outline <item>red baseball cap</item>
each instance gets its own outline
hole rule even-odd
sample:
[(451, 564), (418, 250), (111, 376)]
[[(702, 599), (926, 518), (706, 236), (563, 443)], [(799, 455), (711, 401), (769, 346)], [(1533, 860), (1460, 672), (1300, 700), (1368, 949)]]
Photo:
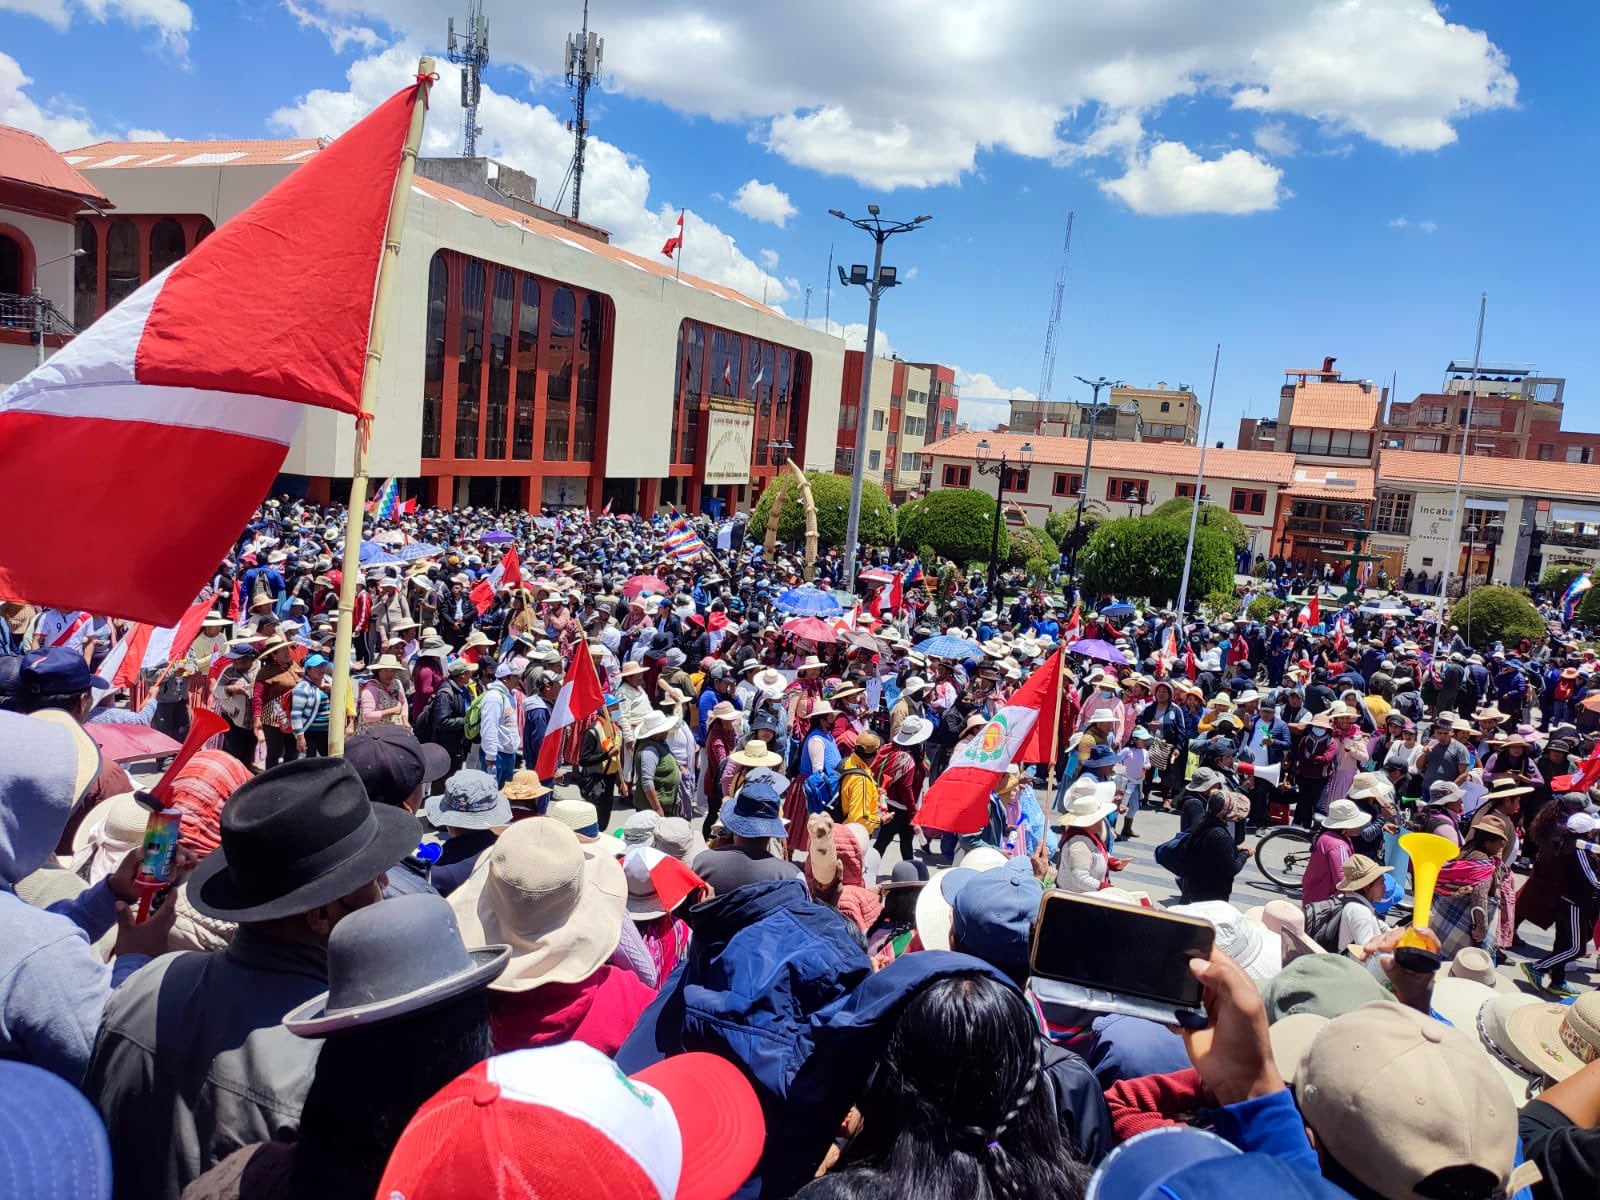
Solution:
[(764, 1146), (764, 1121), (757, 1095), (738, 1067), (714, 1054), (688, 1053), (672, 1057), (628, 1077), (604, 1054), (582, 1043), (570, 1043), (503, 1054), (472, 1067), (428, 1100), (411, 1119), (392, 1152), (377, 1192), (387, 1200), (559, 1200), (604, 1194), (612, 1200), (726, 1200), (747, 1180)]

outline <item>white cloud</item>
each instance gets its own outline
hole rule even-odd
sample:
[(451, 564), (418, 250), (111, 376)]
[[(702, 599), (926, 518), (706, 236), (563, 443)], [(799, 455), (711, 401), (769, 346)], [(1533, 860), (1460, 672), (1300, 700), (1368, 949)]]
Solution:
[[(1504, 53), (1483, 32), (1445, 19), (1441, 0), (1235, 0), (1209, 5), (1157, 0), (1110, 4), (973, 4), (965, 0), (863, 6), (853, 0), (817, 0), (805, 5), (750, 4), (747, 0), (609, 0), (595, 24), (607, 38), (606, 86), (694, 115), (744, 124), (755, 139), (794, 164), (879, 187), (923, 187), (955, 182), (979, 169), (979, 154), (1000, 152), (1058, 162), (1107, 155), (1127, 156), (1162, 140), (1159, 119), (1175, 103), (1222, 105), (1240, 122), (1292, 118), (1404, 151), (1433, 150), (1455, 139), (1457, 125), (1477, 113), (1515, 106), (1517, 84)], [(539, 82), (560, 77), (562, 48), (575, 14), (563, 6), (535, 6), (496, 27), (496, 61), (524, 66)], [(369, 20), (431, 45), (460, 0), (294, 0), (343, 24)], [(983, 87), (952, 85), (952, 80), (983, 80)], [(1245, 125), (1227, 132), (1249, 137)]]
[(81, 107), (65, 100), (53, 99), (40, 104), (24, 91), (34, 81), (24, 73), (19, 62), (0, 51), (0, 124), (13, 126), (39, 135), (58, 150), (82, 146), (119, 136), (101, 130)]
[(117, 20), (137, 28), (153, 29), (168, 48), (180, 55), (187, 52), (189, 34), (193, 27), (193, 12), (184, 0), (0, 0), (0, 11), (12, 11), (44, 20), (59, 30), (66, 30), (79, 15), (101, 22)]
[(770, 248), (763, 248), (758, 251), (758, 260), (767, 271), (776, 271), (780, 261), (778, 253)]
[(797, 215), (798, 211), (788, 195), (774, 184), (761, 182), (752, 179), (740, 186), (731, 203), (731, 207), (753, 220), (773, 224), (783, 229), (789, 219)]
[(993, 429), (997, 424), (1009, 422), (1012, 401), (1036, 401), (1037, 394), (1021, 387), (1005, 387), (987, 373), (969, 372), (958, 366), (954, 368), (955, 383), (959, 396), (958, 419), (976, 429)]
[[(843, 338), (847, 349), (860, 350), (865, 346), (866, 336), (865, 322), (844, 324), (824, 317), (814, 316), (803, 322), (810, 327)], [(893, 357), (895, 352), (884, 328), (880, 325), (875, 331), (875, 356), (882, 358)]]
[(138, 127), (133, 127), (126, 131), (126, 140), (133, 142), (166, 142), (184, 139), (174, 139), (161, 130)]
[(1256, 147), (1265, 153), (1277, 157), (1291, 157), (1299, 151), (1299, 141), (1283, 120), (1270, 120), (1257, 127), (1253, 134), (1253, 140)]
[(1232, 150), (1213, 160), (1203, 159), (1183, 143), (1159, 142), (1146, 154), (1131, 162), (1125, 174), (1117, 179), (1100, 181), (1099, 187), (1139, 214), (1159, 216), (1200, 213), (1243, 214), (1276, 208), (1281, 196), (1282, 170), (1246, 150)]
[(1430, 219), (1416, 220), (1414, 221), (1404, 216), (1400, 216), (1390, 220), (1387, 224), (1390, 229), (1404, 229), (1413, 228), (1425, 234), (1431, 234), (1437, 231), (1438, 227), (1437, 223)]
[[(592, 133), (587, 144), (582, 217), (610, 231), (614, 243), (642, 255), (657, 256), (676, 223), (681, 206), (652, 198), (650, 172), (629, 153)], [(545, 107), (510, 97), (484, 85), (479, 111), (481, 152), (535, 176), (540, 204), (553, 205), (572, 153), (572, 135), (565, 129), (565, 119)], [(418, 50), (403, 44), (352, 62), (346, 73), (349, 86), (343, 91), (316, 89), (271, 115), (273, 127), (298, 137), (339, 134), (415, 76)], [(683, 270), (776, 305), (795, 294), (792, 281), (780, 279), (748, 257), (729, 234), (689, 209), (685, 219)], [(422, 150), (425, 155), (445, 156), (459, 154), (462, 124), (457, 67), (439, 60), (440, 79), (433, 88)]]
[(339, 22), (322, 13), (311, 10), (293, 0), (283, 0), (285, 7), (302, 28), (309, 28), (324, 35), (336, 54), (344, 51), (347, 46), (354, 45), (370, 50), (380, 46), (383, 40), (375, 30), (367, 26)]

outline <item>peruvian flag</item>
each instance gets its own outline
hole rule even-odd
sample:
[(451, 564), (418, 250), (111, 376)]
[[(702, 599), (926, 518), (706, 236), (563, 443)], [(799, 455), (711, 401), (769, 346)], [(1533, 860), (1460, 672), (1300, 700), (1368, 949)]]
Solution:
[(1578, 768), (1574, 773), (1556, 777), (1551, 782), (1552, 791), (1557, 793), (1578, 792), (1585, 792), (1597, 782), (1600, 782), (1600, 744), (1597, 744), (1587, 757), (1578, 764)]
[(1297, 617), (1297, 622), (1303, 627), (1312, 627), (1320, 624), (1320, 593), (1315, 593), (1308, 604), (1303, 606)]
[(1075, 604), (1071, 615), (1061, 634), (1061, 643), (1068, 644), (1082, 635), (1082, 617), (1081, 602)]
[(879, 587), (869, 608), (873, 615), (881, 618), (885, 612), (900, 612), (904, 607), (904, 590), (903, 573), (896, 572), (891, 582)]
[(540, 779), (548, 779), (553, 776), (559, 763), (564, 731), (595, 716), (603, 708), (604, 696), (593, 662), (593, 657), (580, 646), (567, 670), (563, 684), (554, 703), (549, 721), (539, 752), (535, 770)]
[(1198, 676), (1198, 665), (1191, 644), (1185, 646), (1184, 655), (1184, 670), (1186, 677), (1193, 682)]
[(240, 581), (236, 578), (232, 584), (229, 605), (225, 615), (230, 622), (238, 622), (242, 613), (241, 590)]
[(1178, 657), (1178, 646), (1176, 625), (1168, 629), (1164, 637), (1160, 652), (1160, 659), (1164, 668), (1169, 671), (1176, 662)]
[[(653, 846), (643, 845), (630, 848), (623, 860), (624, 873), (631, 884), (640, 885), (647, 883), (659, 899), (662, 909), (670, 913), (696, 891), (707, 888), (708, 884), (685, 863)], [(630, 892), (642, 891), (643, 887), (630, 887)]]
[[(395, 95), (167, 269), (125, 299), (49, 360), (0, 396), (0, 511), (29, 514), (29, 519), (0, 522), (0, 595), (45, 606), (80, 608), (164, 626), (179, 619), (271, 486), (307, 407), (357, 416), (380, 258), (414, 104), (427, 98), (420, 82)], [(92, 559), (71, 548), (94, 546)]]
[(673, 235), (668, 238), (664, 244), (661, 251), (664, 256), (671, 259), (681, 250), (684, 238), (684, 215), (686, 210), (681, 210)]
[(1346, 616), (1341, 612), (1335, 619), (1333, 633), (1333, 645), (1336, 652), (1343, 653), (1348, 643), (1346, 627)]
[[(155, 670), (186, 654), (200, 631), (201, 624), (211, 610), (211, 596), (209, 592), (191, 606), (176, 624), (161, 629), (147, 623), (137, 623), (130, 628), (102, 661), (97, 673), (108, 680), (113, 688), (133, 688), (143, 670)], [(103, 692), (97, 691), (96, 702)]]
[(989, 797), (1013, 762), (1047, 762), (1049, 755), (1049, 736), (1059, 694), (1060, 654), (1059, 650), (1018, 689), (1003, 708), (959, 750), (926, 793), (913, 824), (959, 835), (979, 832), (987, 821)]
[(524, 582), (520, 569), (520, 562), (514, 548), (509, 549), (498, 566), (472, 589), (469, 595), (481, 617), (493, 605), (495, 593), (503, 585), (514, 589), (522, 587)]
[(413, 515), (417, 510), (418, 500), (414, 497), (405, 501), (400, 507), (399, 511), (404, 515)]

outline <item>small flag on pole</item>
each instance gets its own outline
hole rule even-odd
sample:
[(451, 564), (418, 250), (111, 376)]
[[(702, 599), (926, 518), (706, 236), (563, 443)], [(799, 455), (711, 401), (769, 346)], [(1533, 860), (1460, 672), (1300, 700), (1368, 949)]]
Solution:
[(703, 541), (692, 529), (685, 518), (679, 516), (668, 527), (669, 532), (663, 544), (666, 554), (676, 560), (690, 560), (702, 556), (711, 557), (710, 552)]
[(684, 238), (684, 211), (681, 211), (675, 227), (675, 232), (666, 241), (662, 248), (662, 254), (669, 259), (674, 258), (681, 250)]
[(390, 477), (382, 487), (371, 503), (370, 510), (375, 519), (380, 521), (391, 519), (397, 512), (399, 505), (397, 477)]
[(563, 735), (567, 729), (595, 716), (603, 708), (604, 698), (592, 657), (581, 644), (574, 654), (557, 697), (552, 706), (548, 725), (537, 756), (536, 771), (541, 779), (551, 779), (559, 764)]

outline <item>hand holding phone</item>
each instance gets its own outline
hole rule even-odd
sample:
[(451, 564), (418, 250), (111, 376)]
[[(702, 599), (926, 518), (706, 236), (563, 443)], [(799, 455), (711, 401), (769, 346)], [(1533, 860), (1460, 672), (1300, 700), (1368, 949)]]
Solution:
[(1206, 1022), (1202, 1028), (1181, 1028), (1187, 1052), (1208, 1089), (1224, 1106), (1282, 1090), (1285, 1085), (1272, 1056), (1264, 1005), (1258, 988), (1241, 967), (1225, 953), (1214, 948), (1208, 960), (1193, 959), (1186, 965), (1202, 987)]

